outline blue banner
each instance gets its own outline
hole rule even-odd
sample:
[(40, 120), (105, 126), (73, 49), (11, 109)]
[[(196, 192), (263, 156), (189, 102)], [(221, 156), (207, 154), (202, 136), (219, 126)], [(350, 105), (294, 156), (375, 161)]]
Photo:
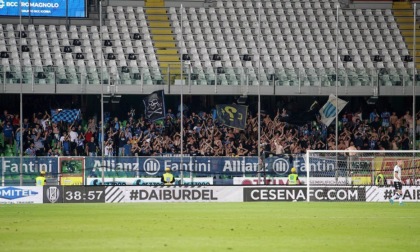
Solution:
[[(123, 178), (148, 178), (159, 177), (163, 174), (166, 167), (169, 167), (175, 176), (179, 178), (181, 170), (184, 172), (184, 176), (226, 178), (242, 176), (251, 177), (257, 177), (259, 172), (261, 176), (265, 175), (275, 177), (287, 177), (290, 173), (292, 167), (295, 167), (299, 176), (306, 177), (305, 155), (281, 155), (264, 159), (265, 169), (259, 169), (258, 157), (204, 157), (206, 156), (176, 157), (167, 156), (161, 157), (79, 157), (76, 159), (84, 163), (84, 172), (85, 178), (101, 178), (104, 174), (104, 177)], [(41, 171), (46, 171), (47, 175), (47, 179), (53, 179), (58, 177), (59, 158), (55, 157), (23, 157), (22, 174), (25, 185), (33, 185), (35, 177), (39, 175)], [(341, 158), (311, 157), (310, 164), (310, 177), (325, 177), (344, 176), (347, 169), (347, 162)], [(2, 157), (0, 163), (5, 185), (10, 185), (19, 184), (20, 180), (20, 157)], [(64, 167), (62, 173), (66, 173)], [(82, 163), (79, 167), (83, 167)]]
[[(54, 157), (38, 157), (34, 158), (30, 157), (24, 157), (22, 160), (22, 173), (23, 185), (35, 185), (35, 178), (40, 175), (40, 171), (45, 171), (47, 179), (56, 179), (58, 176), (58, 158)], [(0, 167), (3, 174), (5, 185), (15, 185), (20, 183), (20, 157), (4, 157), (0, 163)]]
[[(103, 159), (100, 157), (86, 157), (85, 172), (86, 177), (102, 177), (102, 168), (104, 168), (104, 173), (105, 177), (154, 177), (161, 176), (164, 172), (165, 167), (169, 167), (175, 176), (179, 176), (180, 171), (192, 172), (194, 176), (257, 176), (259, 171), (258, 164), (258, 157), (214, 157), (195, 156), (191, 157), (173, 157), (108, 157)], [(296, 168), (299, 176), (306, 176), (305, 155), (282, 155), (265, 159), (265, 170), (261, 169), (261, 174), (282, 177), (287, 177), (290, 173), (292, 167)], [(334, 176), (337, 169), (335, 168), (337, 163), (333, 160), (322, 158), (312, 158), (310, 166), (311, 172), (311, 176)]]
[(0, 0), (0, 16), (23, 16), (56, 17), (87, 17), (85, 0)]

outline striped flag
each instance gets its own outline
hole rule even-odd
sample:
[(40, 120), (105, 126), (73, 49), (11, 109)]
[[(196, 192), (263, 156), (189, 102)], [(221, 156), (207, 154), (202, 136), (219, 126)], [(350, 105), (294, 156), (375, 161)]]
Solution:
[[(332, 94), (331, 93), (328, 100), (320, 110), (319, 112), (321, 116), (321, 122), (325, 124), (328, 127), (335, 118), (337, 114), (345, 107), (348, 102), (338, 98)], [(337, 113), (336, 105), (338, 108), (338, 113)]]

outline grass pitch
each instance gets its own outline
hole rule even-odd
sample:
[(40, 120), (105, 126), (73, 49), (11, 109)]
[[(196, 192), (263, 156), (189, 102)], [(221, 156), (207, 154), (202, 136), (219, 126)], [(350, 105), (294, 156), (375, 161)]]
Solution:
[(365, 251), (418, 251), (420, 244), (420, 204), (408, 203), (404, 206), (392, 205), (384, 203), (308, 203), (304, 202), (290, 203), (263, 203), (177, 203), (117, 204), (51, 204), (29, 205), (0, 205), (0, 251), (188, 251)]

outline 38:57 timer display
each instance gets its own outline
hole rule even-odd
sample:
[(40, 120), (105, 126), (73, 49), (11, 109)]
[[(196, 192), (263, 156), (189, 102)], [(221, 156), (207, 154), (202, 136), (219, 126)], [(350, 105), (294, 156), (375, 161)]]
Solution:
[(69, 187), (64, 187), (64, 203), (78, 203), (76, 202), (82, 203), (80, 202), (88, 203), (92, 202), (93, 203), (104, 203), (105, 201), (105, 196), (104, 187), (93, 187), (73, 186), (67, 186)]

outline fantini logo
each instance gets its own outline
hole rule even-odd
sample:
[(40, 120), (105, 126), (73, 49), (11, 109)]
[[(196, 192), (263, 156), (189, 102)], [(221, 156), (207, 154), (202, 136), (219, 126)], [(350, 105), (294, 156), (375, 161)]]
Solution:
[(0, 189), (0, 198), (3, 198), (8, 200), (12, 200), (20, 198), (28, 197), (29, 196), (33, 196), (38, 194), (38, 192), (24, 189), (13, 187), (6, 187)]

